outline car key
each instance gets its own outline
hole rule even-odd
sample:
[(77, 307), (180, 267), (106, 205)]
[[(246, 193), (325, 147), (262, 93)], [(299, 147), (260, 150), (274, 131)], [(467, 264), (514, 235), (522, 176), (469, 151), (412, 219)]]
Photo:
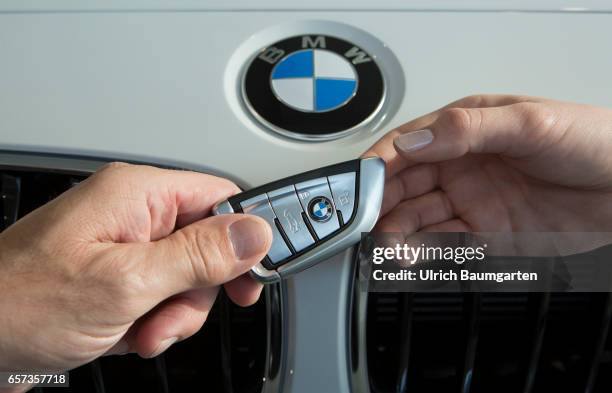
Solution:
[(379, 158), (365, 158), (345, 162), (310, 171), (266, 184), (236, 195), (215, 205), (213, 214), (245, 213), (253, 214), (263, 218), (270, 224), (273, 234), (273, 241), (270, 251), (264, 259), (251, 269), (251, 274), (260, 281), (266, 283), (275, 282), (310, 267), (343, 250), (359, 242), (362, 232), (369, 232), (374, 226), (378, 218), (382, 202), (385, 176), (385, 162)]

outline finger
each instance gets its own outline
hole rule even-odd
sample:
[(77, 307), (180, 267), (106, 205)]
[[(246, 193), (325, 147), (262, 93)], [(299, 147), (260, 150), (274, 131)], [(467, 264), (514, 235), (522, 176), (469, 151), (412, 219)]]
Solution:
[(226, 199), (242, 191), (233, 183), (229, 180), (215, 177), (214, 183), (207, 184), (203, 193), (206, 194), (206, 198), (201, 197), (202, 192), (193, 192), (180, 201), (176, 224), (176, 228), (181, 228), (206, 217), (212, 214), (212, 208), (218, 202)]
[(400, 135), (414, 131), (424, 129), (428, 129), (440, 116), (445, 109), (461, 107), (462, 108), (485, 108), (509, 105), (525, 102), (540, 102), (542, 99), (527, 96), (513, 95), (472, 95), (457, 100), (437, 110), (406, 123), (391, 131), (384, 136), (367, 151), (361, 156), (366, 157), (381, 157), (386, 163), (386, 168), (387, 178), (390, 178), (402, 170), (413, 165), (418, 162), (412, 160), (408, 157), (398, 155), (393, 146), (393, 141)]
[(419, 197), (402, 202), (390, 212), (377, 224), (376, 231), (386, 233), (401, 233), (405, 236), (413, 233), (424, 227), (449, 220), (454, 216), (452, 207), (444, 192), (440, 191), (435, 191)]
[(229, 298), (235, 303), (240, 306), (245, 307), (249, 306), (257, 302), (264, 286), (251, 277), (246, 273), (223, 285)]
[(445, 106), (441, 109), (461, 107), (459, 108), (486, 108), (510, 105), (525, 102), (543, 102), (542, 98), (523, 95), (492, 94), (491, 94), (477, 94), (464, 97)]
[(385, 215), (399, 203), (404, 200), (416, 197), (432, 191), (438, 186), (438, 166), (430, 164), (421, 164), (416, 166), (407, 168), (390, 179), (385, 182), (384, 196), (381, 211), (381, 216)]
[(386, 167), (386, 179), (391, 178), (401, 171), (415, 164), (415, 162), (406, 159), (399, 156), (393, 146), (393, 140), (402, 134), (404, 129), (412, 129), (416, 130), (429, 127), (435, 120), (438, 115), (436, 111), (413, 120), (387, 133), (365, 152), (361, 157), (380, 157), (385, 161)]
[(410, 132), (402, 135), (394, 140), (395, 147), (399, 154), (414, 162), (438, 162), (458, 158), (468, 153), (491, 153), (502, 154), (509, 157), (523, 157), (534, 153), (556, 142), (558, 137), (550, 133), (559, 116), (546, 107), (536, 103), (521, 103), (502, 107), (484, 108), (453, 108), (444, 110), (429, 128)]
[(423, 232), (472, 232), (471, 228), (466, 222), (461, 219), (452, 219), (441, 223), (426, 226), (420, 230)]
[(160, 239), (172, 233), (177, 227), (181, 227), (210, 215), (214, 204), (238, 192), (239, 188), (229, 180), (201, 173), (178, 170), (170, 170), (141, 165), (131, 165), (123, 163), (111, 163), (102, 168), (87, 180), (90, 199), (97, 202), (91, 207), (106, 206), (100, 214), (108, 214), (108, 206), (100, 201), (101, 196), (109, 194), (109, 190), (113, 190), (112, 198), (108, 202), (116, 205), (117, 194), (130, 205), (129, 209), (116, 209), (125, 214), (117, 214), (114, 218), (119, 221), (115, 229), (104, 231), (105, 238), (99, 241), (140, 242)]
[(149, 358), (157, 356), (168, 349), (172, 344), (185, 339), (198, 332), (206, 320), (218, 293), (218, 287), (208, 287), (189, 291), (175, 296), (162, 303), (144, 316), (140, 320), (132, 341), (127, 343), (131, 352), (137, 352), (141, 357)]
[(272, 239), (272, 232), (267, 222), (256, 216), (244, 214), (230, 214), (206, 218), (183, 228), (163, 239), (152, 243), (130, 245), (133, 258), (140, 261), (135, 268), (137, 276), (145, 281), (146, 294), (141, 295), (154, 305), (170, 296), (196, 288), (217, 286), (234, 279), (247, 271), (264, 258), (270, 247)]
[[(172, 171), (153, 168), (154, 172), (151, 177), (148, 193), (148, 201), (152, 224), (151, 235), (151, 240), (156, 240), (168, 235), (177, 228), (181, 228), (187, 225), (202, 219), (210, 215), (213, 207), (216, 203), (240, 192), (239, 188), (229, 180), (201, 173), (185, 171)], [(175, 216), (175, 223), (171, 222)]]

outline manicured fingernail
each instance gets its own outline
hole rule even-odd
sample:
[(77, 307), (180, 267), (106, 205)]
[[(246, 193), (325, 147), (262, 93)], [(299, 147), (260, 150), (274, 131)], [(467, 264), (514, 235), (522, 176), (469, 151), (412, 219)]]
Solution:
[(264, 227), (265, 223), (252, 217), (246, 217), (231, 224), (229, 228), (229, 234), (231, 242), (233, 246), (235, 256), (240, 260), (249, 258), (256, 255), (264, 252), (268, 242), (268, 238), (270, 235), (270, 230)]
[(150, 358), (156, 357), (168, 349), (170, 346), (178, 341), (178, 337), (172, 337), (162, 340), (156, 349), (150, 356)]
[(430, 144), (433, 140), (434, 136), (430, 129), (423, 129), (421, 130), (413, 131), (399, 136), (394, 139), (394, 143), (396, 147), (400, 150), (404, 152), (411, 152), (419, 150)]

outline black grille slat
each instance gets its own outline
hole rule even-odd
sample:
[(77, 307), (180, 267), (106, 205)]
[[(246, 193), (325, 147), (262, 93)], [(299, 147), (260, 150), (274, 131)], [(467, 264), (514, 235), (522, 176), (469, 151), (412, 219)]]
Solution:
[[(608, 392), (612, 390), (612, 294), (601, 293), (482, 293), (479, 312), (476, 306), (474, 294), (450, 293), (413, 293), (412, 308), (408, 311), (403, 308), (404, 293), (370, 293), (368, 297), (367, 322), (367, 358), (371, 392), (376, 393), (437, 391), (444, 392), (462, 390), (474, 393), (495, 392), (521, 392), (526, 393), (555, 391), (589, 393)], [(405, 319), (407, 315), (411, 322), (409, 347), (404, 347)], [(471, 387), (465, 384), (470, 368), (471, 351), (475, 350)], [(397, 381), (400, 375), (408, 376), (402, 390), (397, 389), (399, 384), (389, 385), (388, 380)], [(409, 364), (405, 354), (393, 348), (394, 344), (398, 348), (409, 348)], [(388, 369), (394, 370), (394, 374), (390, 376)]]
[(597, 376), (595, 380), (594, 389), (594, 393), (600, 393), (609, 392), (612, 385), (612, 329), (609, 328), (608, 335), (600, 361)]
[(478, 342), (478, 337), (481, 315), (481, 303), (482, 301), (480, 293), (469, 293), (465, 295), (464, 302), (465, 306), (466, 334), (465, 357), (464, 357), (462, 378), (461, 385), (461, 393), (468, 393), (471, 391), (471, 387)]
[[(397, 393), (406, 393), (409, 388), (409, 370), (411, 351), (410, 351), (412, 336), (413, 312), (412, 314), (414, 295), (413, 293), (405, 293), (402, 297), (402, 309), (400, 331), (401, 348), (398, 369), (397, 387), (396, 390)], [(387, 306), (387, 312), (391, 311)]]
[(166, 365), (165, 358), (165, 354), (161, 354), (163, 355), (158, 356), (154, 359), (155, 361), (156, 371), (160, 381), (160, 388), (163, 393), (169, 393), (169, 387), (168, 382)]
[(264, 373), (264, 378), (266, 378), (266, 391), (272, 392), (281, 390), (282, 378), (281, 379), (282, 358), (282, 347), (285, 345), (282, 332), (283, 328), (282, 302), (283, 302), (281, 294), (283, 287), (281, 283), (277, 285), (269, 285), (265, 287), (264, 294), (268, 306), (266, 309), (266, 322), (267, 326), (266, 339), (268, 343), (265, 360)]
[(602, 357), (604, 353), (606, 341), (608, 337), (610, 329), (610, 325), (612, 317), (612, 293), (606, 295), (603, 307), (601, 319), (599, 327), (599, 331), (596, 337), (591, 364), (589, 368), (585, 391), (585, 393), (590, 393), (594, 391), (595, 385), (602, 360)]
[(523, 393), (530, 393), (533, 389), (534, 384), (537, 373), (543, 342), (550, 303), (551, 293), (538, 293), (530, 295), (528, 307), (530, 311), (533, 329), (533, 333), (531, 343), (531, 347), (525, 369), (525, 383), (523, 389)]
[[(99, 361), (95, 361), (75, 369), (69, 372), (69, 381), (70, 387), (61, 389), (67, 393), (78, 393), (82, 392), (101, 393), (106, 393), (107, 391), (105, 388)], [(45, 389), (46, 392), (51, 392), (57, 389)]]
[(0, 231), (5, 229), (16, 221), (18, 217), (21, 195), (21, 178), (19, 177), (6, 174), (1, 174), (0, 179)]
[(100, 367), (100, 373), (103, 378), (105, 391), (111, 393), (129, 392), (138, 390), (153, 393), (164, 393), (162, 385), (163, 384), (162, 377), (158, 374), (155, 362), (155, 359), (143, 359), (135, 354), (127, 354), (129, 355), (103, 357), (99, 359)]
[[(603, 305), (607, 294), (597, 293), (592, 294), (586, 293), (552, 293), (551, 298), (550, 314), (547, 325), (541, 359), (535, 381), (533, 391), (538, 392), (547, 392), (552, 390), (574, 392), (584, 392), (586, 388), (598, 335), (600, 331)], [(565, 300), (573, 306), (567, 311), (562, 313), (561, 306)], [(574, 308), (573, 302), (582, 299), (583, 303), (581, 307)]]
[(94, 393), (105, 393), (106, 391), (103, 378), (102, 372), (99, 360), (95, 360), (90, 363), (90, 367), (93, 379)]
[(231, 360), (231, 333), (229, 329), (231, 323), (230, 306), (230, 300), (223, 290), (219, 295), (221, 322), (219, 325), (220, 329), (221, 360), (222, 370), (223, 385), (225, 393), (233, 393), (234, 390), (232, 381)]

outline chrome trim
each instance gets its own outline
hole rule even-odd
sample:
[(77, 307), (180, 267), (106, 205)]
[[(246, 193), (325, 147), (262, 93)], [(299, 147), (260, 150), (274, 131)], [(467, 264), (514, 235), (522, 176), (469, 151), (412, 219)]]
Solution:
[(327, 392), (342, 393), (350, 392), (348, 356), (349, 352), (346, 346), (346, 334), (349, 324), (347, 317), (350, 298), (349, 288), (352, 277), (352, 269), (355, 247), (350, 247), (327, 260), (302, 273), (280, 281), (288, 290), (286, 298), (288, 303), (284, 310), (287, 314), (286, 343), (288, 354), (286, 362), (284, 392), (299, 393)]
[(252, 277), (265, 284), (273, 283), (278, 281), (282, 278), (277, 271), (273, 270), (269, 270), (264, 267), (260, 262), (253, 267), (251, 269), (249, 273)]
[(230, 203), (226, 200), (225, 200), (214, 205), (212, 211), (214, 215), (225, 214), (229, 214), (234, 213), (234, 211)]
[(73, 157), (60, 155), (35, 153), (0, 151), (0, 168), (9, 168), (33, 170), (45, 170), (86, 174), (92, 173), (110, 161), (101, 159), (85, 157)]
[(283, 386), (285, 382), (286, 371), (288, 367), (289, 351), (289, 337), (288, 332), (289, 326), (287, 310), (288, 297), (286, 283), (282, 282), (275, 285), (269, 285), (264, 288), (264, 294), (266, 297), (267, 325), (266, 340), (267, 338), (266, 359), (264, 374), (265, 379), (261, 393), (278, 393), (283, 391)]
[[(351, 390), (355, 392), (370, 392), (370, 388), (369, 375), (367, 361), (367, 337), (366, 333), (367, 325), (368, 282), (358, 278), (358, 261), (353, 264), (351, 292), (352, 301), (348, 308), (348, 317), (349, 325), (347, 329), (347, 352)], [(355, 258), (359, 259), (359, 253), (355, 252)]]
[(0, 167), (5, 168), (48, 171), (53, 171), (77, 174), (89, 174), (96, 171), (106, 164), (115, 161), (125, 162), (135, 165), (148, 165), (164, 169), (183, 170), (193, 171), (230, 179), (242, 189), (249, 188), (249, 183), (217, 168), (196, 165), (192, 163), (158, 159), (154, 157), (123, 155), (103, 156), (79, 154), (71, 151), (46, 152), (19, 150), (10, 150), (0, 147)]

